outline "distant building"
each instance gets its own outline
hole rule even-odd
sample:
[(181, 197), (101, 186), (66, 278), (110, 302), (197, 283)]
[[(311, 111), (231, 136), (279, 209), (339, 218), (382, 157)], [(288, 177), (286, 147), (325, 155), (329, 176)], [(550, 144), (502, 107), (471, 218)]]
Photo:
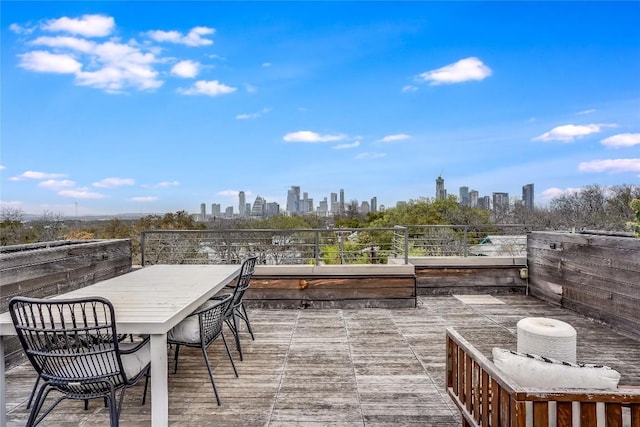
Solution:
[(253, 206), (251, 210), (251, 217), (256, 218), (264, 218), (266, 215), (266, 202), (262, 197), (258, 195), (255, 200)]
[(491, 200), (489, 196), (483, 196), (478, 199), (478, 205), (477, 207), (481, 209), (490, 210), (491, 208)]
[(371, 212), (377, 212), (377, 197), (373, 196), (371, 200)]
[(286, 212), (291, 215), (298, 215), (300, 212), (300, 186), (292, 186), (290, 190), (288, 191), (287, 200)]
[(436, 200), (446, 199), (447, 195), (446, 190), (444, 186), (444, 180), (440, 175), (436, 180)]
[(531, 184), (527, 184), (522, 187), (522, 201), (525, 208), (529, 209), (533, 209), (534, 207), (534, 183), (529, 183)]
[(339, 207), (339, 213), (342, 214), (345, 212), (345, 204), (344, 189), (340, 189), (339, 194), (340, 194)]
[(330, 211), (333, 215), (337, 215), (339, 212), (339, 208), (338, 197), (337, 193), (330, 193), (330, 197), (329, 206)]
[(206, 205), (205, 203), (201, 203), (200, 207), (201, 211), (200, 216), (200, 221), (206, 221)]
[(319, 203), (318, 210), (317, 208), (318, 213), (325, 215), (328, 214), (328, 202), (326, 197), (324, 197), (324, 199), (319, 202)]
[(476, 190), (472, 190), (469, 192), (470, 204), (469, 206), (473, 208), (477, 208), (478, 206), (479, 196), (479, 192)]
[(469, 188), (466, 186), (461, 186), (459, 189), (459, 196), (460, 200), (459, 201), (460, 205), (467, 207), (471, 206), (470, 201)]
[(365, 201), (364, 200), (361, 204), (360, 209), (359, 208), (360, 212), (359, 213), (363, 215), (367, 215), (370, 211), (370, 207), (369, 202)]
[(233, 206), (230, 206), (226, 208), (225, 213), (225, 218), (233, 218), (233, 215), (234, 211)]
[(211, 216), (214, 217), (220, 217), (221, 215), (221, 205), (215, 203), (211, 205)]
[(280, 211), (280, 208), (278, 203), (274, 202), (271, 202), (266, 204), (266, 211), (265, 213), (266, 217), (271, 217), (279, 215)]
[(238, 197), (239, 195), (239, 216), (242, 217), (247, 217), (246, 206), (245, 191), (240, 191)]
[(504, 192), (493, 192), (493, 209), (494, 213), (499, 211), (503, 211), (509, 207), (509, 194)]

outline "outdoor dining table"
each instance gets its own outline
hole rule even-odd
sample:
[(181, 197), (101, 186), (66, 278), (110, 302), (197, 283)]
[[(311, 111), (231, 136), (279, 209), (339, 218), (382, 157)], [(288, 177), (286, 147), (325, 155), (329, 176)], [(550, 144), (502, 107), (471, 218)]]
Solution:
[[(232, 281), (240, 273), (240, 264), (236, 265), (155, 265), (146, 267), (63, 294), (51, 298), (69, 298), (99, 296), (109, 299), (114, 307), (117, 331), (122, 334), (149, 334), (151, 351), (151, 403), (152, 427), (168, 426), (168, 378), (167, 355), (167, 332), (208, 299)], [(0, 426), (5, 426), (7, 415), (5, 374), (4, 369), (4, 346), (1, 337), (16, 335), (9, 313), (0, 313), (0, 359), (2, 366), (0, 373)]]

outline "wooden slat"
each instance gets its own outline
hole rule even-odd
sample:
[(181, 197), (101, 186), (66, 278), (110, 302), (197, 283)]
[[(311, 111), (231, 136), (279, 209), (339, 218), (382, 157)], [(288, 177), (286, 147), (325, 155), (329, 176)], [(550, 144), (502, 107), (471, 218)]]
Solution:
[(548, 411), (548, 402), (533, 402), (533, 422), (535, 426), (549, 426)]
[(490, 402), (491, 410), (491, 426), (498, 426), (500, 422), (500, 388), (498, 383), (492, 378), (490, 382), (491, 398), (491, 404)]
[(472, 359), (473, 369), (472, 377), (473, 385), (473, 410), (474, 418), (478, 423), (480, 420), (480, 401), (481, 403), (480, 388), (481, 383), (480, 380), (480, 373), (481, 369), (479, 365)]
[(572, 417), (573, 419), (572, 402), (557, 402), (556, 417), (557, 427), (572, 427)]
[(464, 363), (465, 367), (465, 390), (466, 406), (468, 411), (472, 413), (473, 409), (473, 400), (474, 400), (472, 379), (473, 373), (473, 362), (469, 354), (465, 354), (465, 359)]
[(596, 402), (580, 402), (580, 427), (597, 427), (597, 421)]
[(502, 427), (510, 427), (510, 421), (511, 411), (510, 407), (511, 399), (508, 391), (503, 388), (500, 388), (500, 398), (499, 405), (500, 417), (500, 421), (499, 425)]
[(489, 416), (490, 400), (489, 374), (482, 368), (481, 377), (481, 397), (482, 401), (481, 404), (481, 417), (480, 419), (482, 427), (488, 427), (490, 420)]
[(605, 407), (606, 415), (606, 423), (607, 427), (622, 427), (622, 405), (618, 403), (607, 403)]
[(636, 403), (631, 405), (631, 427), (640, 427), (640, 403)]

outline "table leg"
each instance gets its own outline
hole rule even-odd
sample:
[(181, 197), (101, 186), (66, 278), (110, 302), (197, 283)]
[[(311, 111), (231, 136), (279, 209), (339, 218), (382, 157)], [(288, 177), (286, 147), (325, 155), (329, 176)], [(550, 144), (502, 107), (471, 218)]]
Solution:
[(6, 394), (5, 371), (4, 339), (0, 335), (0, 362), (2, 363), (0, 366), (0, 426), (7, 426), (7, 415)]
[(168, 379), (167, 356), (167, 338), (166, 334), (151, 334), (150, 340), (151, 360), (151, 393), (152, 427), (168, 427)]

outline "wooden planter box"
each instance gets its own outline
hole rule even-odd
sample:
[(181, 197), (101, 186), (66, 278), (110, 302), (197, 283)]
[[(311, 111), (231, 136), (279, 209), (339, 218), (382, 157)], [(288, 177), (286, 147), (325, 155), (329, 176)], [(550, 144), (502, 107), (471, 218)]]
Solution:
[[(123, 274), (131, 270), (131, 241), (127, 239), (116, 240), (86, 240), (45, 242), (33, 244), (0, 247), (0, 312), (8, 311), (8, 302), (15, 295), (43, 298), (67, 292), (92, 284), (96, 282)], [(19, 361), (22, 352), (17, 338), (13, 337), (5, 340), (5, 346), (7, 366)]]
[(607, 324), (619, 331), (640, 340), (640, 258), (640, 238), (583, 233), (541, 232), (531, 232), (528, 237), (527, 249), (530, 280), (530, 291), (533, 296), (555, 303)]

